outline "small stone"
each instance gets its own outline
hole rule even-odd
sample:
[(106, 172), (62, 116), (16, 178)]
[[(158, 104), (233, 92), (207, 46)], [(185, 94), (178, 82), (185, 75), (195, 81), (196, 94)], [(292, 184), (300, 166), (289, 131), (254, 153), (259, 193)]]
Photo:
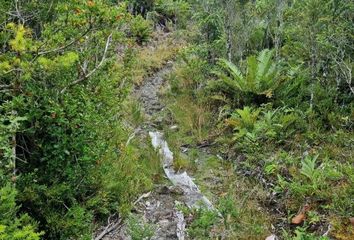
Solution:
[(163, 186), (159, 189), (158, 190), (159, 195), (160, 194), (165, 194), (163, 195), (168, 194), (170, 193), (170, 191), (169, 187), (165, 186)]
[(278, 240), (277, 236), (273, 234), (269, 236), (264, 240)]
[(179, 129), (180, 128), (176, 125), (174, 125), (170, 127), (170, 130), (174, 131), (178, 131)]
[(178, 186), (171, 186), (169, 189), (172, 194), (181, 195), (183, 195), (184, 192), (182, 188)]

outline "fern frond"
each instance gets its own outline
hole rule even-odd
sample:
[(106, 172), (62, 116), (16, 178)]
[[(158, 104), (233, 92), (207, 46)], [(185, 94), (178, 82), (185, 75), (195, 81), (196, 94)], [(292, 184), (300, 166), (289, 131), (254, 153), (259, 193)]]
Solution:
[(270, 68), (274, 67), (274, 65), (272, 61), (273, 54), (274, 52), (273, 50), (265, 49), (258, 55), (257, 59), (258, 63), (257, 76), (257, 80), (261, 80), (262, 77), (267, 75), (273, 71), (275, 70)]
[(236, 65), (235, 65), (231, 62), (228, 61), (224, 59), (221, 59), (219, 62), (220, 66), (221, 66), (230, 73), (233, 78), (231, 80), (230, 78), (226, 79), (224, 78), (223, 80), (225, 81), (226, 80), (228, 84), (237, 88), (241, 91), (245, 91), (246, 88), (244, 78), (241, 72)]
[(273, 96), (273, 91), (277, 88), (279, 84), (278, 77), (278, 71), (275, 63), (272, 59), (274, 50), (265, 49), (256, 56), (249, 56), (247, 59), (247, 69), (246, 74), (243, 74), (237, 66), (231, 62), (225, 59), (219, 59), (219, 66), (231, 76), (228, 76), (224, 74), (219, 76), (219, 79), (224, 82), (232, 88), (232, 90), (239, 90), (243, 92), (249, 92), (254, 93), (260, 95), (265, 95), (270, 98)]
[(258, 80), (257, 77), (257, 72), (258, 66), (257, 59), (255, 56), (251, 56), (247, 58), (247, 67), (246, 82), (247, 90), (251, 92), (253, 91), (254, 92), (258, 93), (260, 85)]

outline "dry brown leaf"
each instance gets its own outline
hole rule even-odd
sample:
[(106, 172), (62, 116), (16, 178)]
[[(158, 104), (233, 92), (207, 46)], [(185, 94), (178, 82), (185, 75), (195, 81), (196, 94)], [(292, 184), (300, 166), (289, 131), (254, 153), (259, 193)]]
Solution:
[(302, 210), (302, 212), (306, 213), (307, 212), (311, 209), (310, 205), (306, 204), (306, 206), (305, 204)]
[(301, 212), (301, 213), (294, 217), (291, 222), (293, 223), (291, 224), (296, 224), (296, 225), (300, 224), (304, 221), (306, 217), (305, 213)]
[(96, 4), (91, 0), (89, 0), (88, 2), (87, 0), (87, 5), (90, 7), (92, 7)]
[(83, 11), (79, 8), (76, 8), (75, 11), (77, 15), (81, 14), (82, 12)]
[(223, 197), (227, 196), (228, 193), (227, 192), (223, 192), (219, 194), (221, 196), (219, 197)]
[(18, 181), (17, 180), (17, 175), (16, 177), (15, 175), (11, 177), (11, 181), (14, 182)]
[(353, 226), (354, 226), (354, 217), (349, 218), (350, 221)]
[(310, 205), (306, 204), (305, 204), (299, 213), (299, 214), (292, 218), (292, 224), (296, 224), (297, 225), (302, 223), (306, 218), (306, 213), (311, 209)]

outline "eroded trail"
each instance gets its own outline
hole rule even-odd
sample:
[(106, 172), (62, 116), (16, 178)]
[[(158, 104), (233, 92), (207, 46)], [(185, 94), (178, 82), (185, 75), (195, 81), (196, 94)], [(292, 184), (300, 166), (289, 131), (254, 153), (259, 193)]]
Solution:
[(145, 78), (141, 86), (137, 87), (134, 92), (134, 94), (141, 104), (143, 108), (143, 112), (151, 118), (163, 109), (163, 105), (159, 98), (159, 92), (161, 88), (165, 82), (165, 78), (172, 70), (173, 66), (173, 62), (168, 62), (164, 67), (151, 76), (147, 78)]
[[(169, 148), (168, 143), (164, 139), (163, 133), (155, 130), (156, 129), (150, 129), (149, 134), (153, 147), (158, 150), (161, 158), (164, 171), (166, 176), (174, 186), (180, 189), (183, 194), (183, 202), (189, 207), (205, 207), (209, 209), (213, 209), (213, 206), (209, 200), (202, 194), (197, 186), (187, 172), (178, 172), (174, 170), (173, 165), (174, 158), (173, 157), (173, 152)], [(143, 104), (145, 113), (152, 116), (162, 110), (163, 106), (159, 99), (158, 93), (164, 82), (164, 77), (171, 71), (172, 67), (171, 62), (152, 77), (147, 79), (138, 91), (138, 96)]]
[[(151, 192), (144, 194), (134, 202), (135, 215), (139, 221), (147, 224), (153, 227), (154, 235), (151, 239), (155, 240), (175, 239), (181, 240), (185, 239), (185, 223), (183, 214), (177, 209), (177, 205), (182, 202), (183, 191), (166, 180), (166, 183), (161, 185), (155, 186)], [(151, 127), (154, 115), (163, 110), (164, 105), (160, 102), (158, 94), (165, 81), (164, 78), (172, 69), (172, 63), (170, 62), (151, 76), (144, 79), (141, 85), (135, 88), (133, 95), (141, 104), (144, 112), (148, 120), (139, 129), (139, 135), (143, 135), (148, 136), (149, 131), (153, 131), (155, 130)], [(127, 223), (122, 223), (113, 230), (106, 234), (102, 239), (105, 240), (116, 240), (120, 239), (129, 240), (134, 238), (129, 233)]]
[[(155, 225), (155, 233), (153, 239), (157, 240), (168, 239), (177, 239), (181, 240), (185, 239), (185, 223), (183, 214), (177, 209), (177, 205), (181, 202), (181, 198), (183, 195), (183, 190), (171, 184), (165, 184), (167, 185), (156, 186), (155, 189), (137, 202), (136, 207), (139, 213), (143, 215), (144, 219), (147, 223)], [(136, 89), (134, 94), (142, 105), (143, 111), (147, 116), (150, 121), (154, 118), (156, 114), (163, 110), (164, 107), (159, 98), (159, 91), (164, 84), (166, 75), (170, 73), (172, 69), (172, 63), (170, 62), (152, 76), (145, 79), (140, 87)], [(147, 122), (147, 130), (142, 134), (148, 134), (149, 131), (156, 131), (151, 126), (151, 122)], [(153, 147), (160, 148), (157, 145)]]
[[(164, 139), (163, 133), (158, 131), (152, 127), (148, 127), (144, 134), (149, 134), (153, 147), (158, 150), (160, 155), (164, 172), (169, 181), (166, 185), (156, 187), (149, 195), (142, 199), (137, 204), (138, 212), (141, 212), (146, 222), (155, 224), (156, 230), (153, 239), (177, 239), (182, 240), (186, 238), (185, 229), (185, 222), (183, 213), (177, 209), (179, 204), (184, 204), (191, 208), (194, 207), (205, 207), (209, 209), (213, 209), (211, 202), (202, 194), (197, 186), (187, 172), (176, 172), (173, 167), (173, 154), (169, 148), (167, 143)], [(159, 98), (159, 92), (161, 88), (165, 83), (165, 76), (172, 71), (172, 64), (170, 61), (167, 65), (150, 77), (146, 79), (140, 87), (136, 89), (135, 94), (143, 106), (143, 110), (150, 120), (154, 118), (164, 107)], [(147, 125), (151, 126), (148, 121)]]

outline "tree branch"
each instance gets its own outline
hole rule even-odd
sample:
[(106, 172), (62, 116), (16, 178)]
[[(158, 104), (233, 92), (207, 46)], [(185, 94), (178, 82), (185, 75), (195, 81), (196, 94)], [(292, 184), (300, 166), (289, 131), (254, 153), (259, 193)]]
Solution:
[(15, 2), (16, 16), (17, 17), (21, 20), (22, 24), (24, 24), (26, 22), (21, 13), (19, 7), (19, 1), (17, 0), (13, 1)]
[(12, 88), (12, 85), (8, 84), (10, 85), (0, 85), (0, 90), (3, 90)]
[(76, 80), (71, 83), (66, 87), (62, 89), (60, 93), (63, 94), (66, 90), (72, 86), (77, 84), (85, 80), (91, 76), (93, 74), (102, 66), (106, 59), (106, 57), (109, 47), (110, 44), (112, 39), (112, 32), (108, 37), (106, 41), (106, 43), (103, 55), (101, 60), (98, 65), (88, 73), (82, 77)]
[(61, 47), (58, 47), (58, 48), (45, 51), (39, 52), (38, 51), (37, 56), (39, 56), (54, 52), (60, 51), (65, 49), (69, 47), (75, 43), (83, 37), (88, 34), (91, 29), (91, 27), (89, 27), (82, 35), (75, 39), (65, 45)]
[(120, 226), (122, 220), (121, 219), (118, 214), (118, 218), (119, 218), (115, 223), (111, 223), (110, 220), (110, 219), (112, 216), (109, 217), (107, 221), (108, 223), (108, 224), (105, 228), (98, 236), (93, 239), (96, 240), (101, 240), (104, 236)]

